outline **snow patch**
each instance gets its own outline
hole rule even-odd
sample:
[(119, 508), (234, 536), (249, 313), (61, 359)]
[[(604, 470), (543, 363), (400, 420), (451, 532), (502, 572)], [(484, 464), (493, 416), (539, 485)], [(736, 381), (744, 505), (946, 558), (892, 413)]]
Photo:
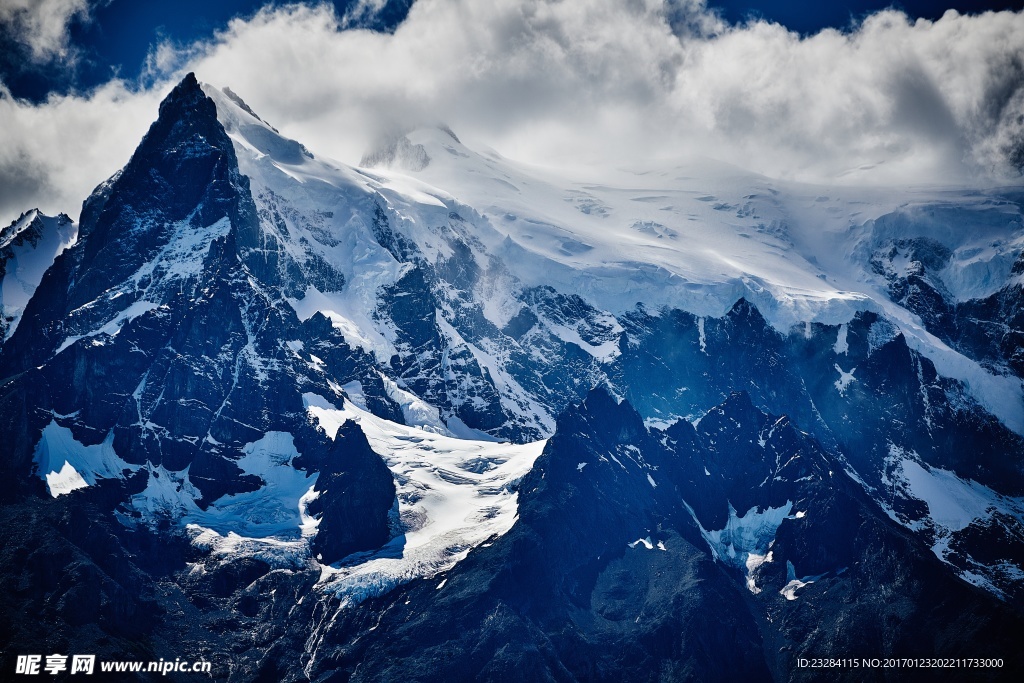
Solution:
[(102, 443), (86, 446), (75, 439), (70, 429), (60, 426), (54, 419), (43, 430), (34, 453), (34, 458), (39, 476), (46, 481), (50, 494), (54, 497), (68, 493), (73, 490), (93, 485), (101, 478), (122, 478), (125, 471), (136, 471), (138, 466), (129, 465), (118, 456), (113, 447), (113, 431), (108, 434)]
[(418, 427), (426, 431), (452, 436), (440, 417), (438, 409), (424, 401), (412, 393), (398, 386), (395, 382), (379, 372), (384, 385), (386, 394), (400, 406), (406, 424)]
[(79, 473), (74, 468), (69, 462), (65, 461), (63, 466), (59, 472), (50, 472), (45, 475), (45, 480), (51, 495), (55, 498), (61, 495), (69, 493), (74, 490), (86, 487), (89, 485)]
[(903, 490), (912, 497), (925, 503), (928, 508), (930, 518), (937, 527), (952, 532), (962, 530), (976, 520), (989, 517), (993, 512), (1005, 508), (1009, 512), (1019, 505), (1020, 501), (1003, 497), (991, 489), (971, 480), (966, 480), (949, 471), (930, 467), (908, 457), (903, 457), (898, 463), (896, 476), (901, 477), (904, 483)]
[(787, 559), (787, 584), (780, 590), (780, 594), (784, 596), (788, 601), (795, 601), (798, 597), (796, 593), (800, 589), (822, 578), (825, 574), (797, 578), (794, 565)]
[(833, 347), (834, 354), (847, 354), (849, 348), (847, 336), (848, 334), (848, 328), (846, 323), (839, 325), (836, 342)]
[(254, 556), (276, 566), (299, 567), (308, 559), (308, 539), (315, 535), (319, 520), (308, 514), (308, 504), (319, 495), (313, 488), (318, 477), (295, 469), (291, 463), (298, 454), (291, 434), (283, 432), (268, 432), (260, 439), (245, 445), (236, 464), (245, 473), (259, 477), (264, 484), (255, 491), (225, 495), (212, 502), (205, 511), (195, 502), (202, 498), (201, 492), (190, 480), (189, 468), (174, 472), (147, 462), (148, 479), (146, 489), (132, 497), (129, 507), (141, 513), (143, 521), (150, 523), (169, 520), (182, 524), (196, 547), (207, 551), (216, 557)]
[(150, 311), (160, 308), (160, 304), (149, 301), (141, 300), (133, 303), (124, 310), (119, 312), (115, 317), (101, 327), (86, 333), (67, 337), (53, 354), (58, 355), (73, 344), (83, 339), (95, 337), (100, 335), (117, 336), (124, 324)]
[[(321, 313), (331, 321), (333, 327), (341, 333), (348, 344), (374, 354), (378, 361), (387, 362), (396, 352), (393, 342), (394, 332), (371, 318), (367, 312), (376, 309), (375, 289), (372, 295), (354, 288), (343, 292), (335, 292), (323, 293), (311, 285), (306, 288), (303, 299), (286, 298), (300, 320), (305, 321), (317, 313)], [(392, 278), (382, 278), (386, 281)]]
[(915, 453), (890, 444), (881, 481), (893, 496), (899, 496), (923, 502), (928, 510), (922, 517), (912, 517), (896, 511), (887, 502), (882, 501), (883, 508), (891, 518), (910, 529), (924, 534), (931, 539), (933, 553), (941, 560), (954, 567), (961, 578), (1003, 597), (1003, 593), (993, 582), (994, 578), (1015, 581), (1018, 574), (1024, 579), (1024, 571), (1013, 565), (986, 566), (966, 556), (967, 563), (976, 571), (966, 571), (952, 557), (951, 543), (958, 533), (977, 523), (989, 523), (995, 515), (1004, 515), (1024, 523), (1024, 499), (1005, 496), (977, 482), (959, 477), (955, 473), (924, 464)]
[(566, 343), (575, 345), (599, 361), (606, 363), (611, 362), (621, 354), (618, 342), (618, 336), (622, 331), (621, 326), (614, 317), (606, 315), (604, 322), (611, 322), (610, 338), (596, 346), (589, 343), (582, 338), (578, 330), (561, 324), (555, 323), (545, 318), (544, 321), (551, 333)]
[(399, 502), (398, 517), (402, 533), (383, 548), (322, 569), (320, 588), (341, 597), (343, 605), (351, 605), (419, 577), (431, 577), (448, 570), (467, 556), (471, 549), (507, 532), (515, 522), (518, 506), (517, 482), (530, 470), (546, 444), (545, 440), (523, 445), (459, 439), (414, 426), (396, 424), (373, 415), (348, 401), (341, 410), (319, 395), (308, 393), (303, 396), (308, 413), (331, 438), (345, 421), (352, 419), (360, 425), (374, 451), (381, 455), (395, 476)]
[(145, 466), (148, 476), (146, 489), (131, 497), (130, 507), (142, 514), (142, 519), (147, 522), (156, 522), (162, 519), (187, 519), (190, 515), (202, 513), (195, 501), (202, 498), (201, 492), (189, 480), (189, 468), (179, 471), (171, 471), (160, 465), (156, 467), (149, 462)]
[(839, 372), (840, 376), (834, 383), (834, 385), (840, 394), (840, 395), (845, 396), (846, 391), (850, 384), (856, 380), (854, 373), (857, 368), (853, 368), (848, 372), (844, 371), (838, 364), (834, 364), (835, 371)]
[[(46, 271), (60, 254), (76, 242), (78, 226), (65, 216), (49, 217), (34, 210), (26, 213), (12, 225), (0, 232), (0, 250), (10, 249), (10, 258), (0, 263), (0, 315), (9, 321), (5, 336), (0, 339), (0, 344), (12, 335), (17, 327), (26, 306), (38, 287)], [(26, 231), (33, 231), (32, 239), (27, 239)], [(14, 245), (20, 236), (22, 244)]]
[[(752, 585), (753, 580), (751, 572), (767, 558), (770, 547), (782, 522), (789, 517), (793, 506), (792, 502), (788, 502), (777, 508), (769, 507), (761, 511), (756, 505), (742, 515), (738, 515), (733, 507), (729, 504), (729, 517), (724, 528), (719, 530), (706, 531), (690, 508), (690, 512), (709, 546), (715, 558), (727, 565), (744, 570), (748, 586)], [(752, 562), (751, 555), (755, 556)]]
[(255, 491), (226, 495), (214, 501), (207, 510), (190, 514), (187, 521), (222, 534), (232, 532), (248, 538), (261, 538), (272, 537), (294, 539), (308, 534), (316, 525), (304, 512), (302, 501), (308, 500), (318, 476), (297, 470), (290, 464), (298, 455), (292, 434), (284, 432), (268, 432), (262, 438), (243, 447), (243, 456), (235, 463), (243, 472), (260, 478), (265, 484)]
[(869, 354), (872, 354), (883, 346), (896, 338), (900, 333), (900, 328), (885, 318), (880, 318), (872, 323), (868, 331), (868, 336)]
[(366, 403), (362, 385), (358, 380), (354, 380), (341, 387), (347, 399), (364, 411), (368, 410)]
[(758, 594), (762, 591), (756, 584), (754, 571), (763, 564), (773, 562), (773, 552), (770, 551), (765, 555), (754, 553), (749, 553), (745, 563), (746, 575), (746, 585), (749, 591), (754, 594)]

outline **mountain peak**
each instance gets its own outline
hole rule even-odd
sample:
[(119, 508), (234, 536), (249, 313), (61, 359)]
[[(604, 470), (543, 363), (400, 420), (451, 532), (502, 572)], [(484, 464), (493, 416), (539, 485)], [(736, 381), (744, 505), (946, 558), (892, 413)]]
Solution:
[(291, 166), (297, 166), (314, 159), (314, 155), (302, 144), (281, 134), (279, 130), (260, 117), (244, 100), (229, 87), (222, 88), (203, 82), (200, 86), (207, 97), (211, 99), (215, 106), (217, 119), (229, 137), (237, 141), (245, 148), (252, 148), (278, 163)]
[(38, 207), (24, 212), (8, 226), (0, 229), (0, 248), (8, 244), (27, 229), (33, 222), (35, 222), (40, 214)]
[(46, 216), (38, 208), (25, 212), (8, 226), (0, 230), (0, 345), (14, 331), (29, 300), (42, 280), (44, 273), (61, 253), (75, 242), (77, 235), (77, 227), (67, 215), (62, 213), (54, 217)]
[[(59, 231), (66, 232), (65, 227), (74, 223), (65, 213), (60, 213), (55, 216), (49, 216), (35, 208), (24, 212), (8, 226), (0, 229), (0, 250), (7, 250), (18, 247), (26, 243), (34, 247), (39, 240), (48, 232)], [(4, 272), (0, 264), (0, 280)], [(0, 251), (0, 260), (5, 252)], [(65, 236), (63, 240), (73, 239)]]
[(558, 428), (569, 432), (590, 433), (596, 435), (610, 443), (619, 444), (635, 442), (641, 435), (646, 433), (642, 417), (627, 400), (618, 401), (605, 385), (597, 385), (590, 390), (578, 407), (564, 411), (558, 418)]
[[(148, 280), (147, 293), (151, 300), (174, 297), (180, 289), (179, 274), (195, 273), (211, 238), (224, 232), (228, 225), (244, 231), (253, 223), (251, 201), (247, 195), (247, 180), (239, 174), (233, 145), (217, 117), (217, 108), (190, 72), (161, 102), (158, 116), (124, 168), (97, 189), (84, 205), (73, 264), (68, 263), (35, 312), (26, 308), (26, 322), (35, 315), (50, 316), (54, 310), (71, 311), (89, 305), (72, 328), (83, 335), (99, 328), (137, 295), (137, 282), (132, 278), (149, 264), (156, 264), (172, 243), (187, 239), (202, 245), (179, 256), (173, 268), (160, 264), (158, 281)], [(13, 334), (10, 340), (17, 349), (29, 348), (19, 362), (28, 362), (28, 356), (53, 352), (40, 346), (38, 329), (35, 339), (21, 341)], [(112, 292), (132, 293), (107, 306), (95, 304)], [(51, 341), (58, 345), (66, 334), (56, 334)], [(12, 351), (11, 359), (22, 355)], [(185, 268), (182, 258), (192, 264)]]
[(206, 96), (193, 72), (189, 72), (174, 88), (164, 100), (161, 105), (161, 113), (165, 107), (178, 102), (186, 103), (191, 102), (198, 102), (206, 98)]
[[(161, 102), (158, 116), (141, 142), (119, 179), (122, 184), (138, 174), (147, 174), (158, 158), (162, 158), (176, 166), (188, 160), (210, 155), (215, 150), (216, 156), (233, 155), (231, 144), (217, 118), (217, 109), (214, 102), (203, 90), (193, 73), (188, 73)], [(200, 179), (178, 178), (179, 182)], [(168, 178), (173, 178), (175, 174), (171, 172)]]

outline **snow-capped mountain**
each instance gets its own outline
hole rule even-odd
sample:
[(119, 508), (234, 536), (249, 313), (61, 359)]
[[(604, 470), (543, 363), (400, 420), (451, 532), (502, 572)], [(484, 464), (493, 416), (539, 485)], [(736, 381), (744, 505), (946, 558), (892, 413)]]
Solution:
[(74, 243), (77, 235), (77, 227), (69, 217), (62, 214), (56, 217), (45, 216), (36, 209), (25, 213), (0, 233), (0, 336), (4, 341), (15, 330), (25, 307), (46, 271), (58, 255)]
[(2, 564), (7, 614), (42, 613), (42, 621), (8, 620), (8, 640), (29, 650), (72, 644), (110, 654), (139, 647), (160, 656), (183, 638), (194, 655), (233, 661), (223, 680), (566, 680), (733, 679), (741, 674), (788, 678), (796, 656), (1006, 656), (1024, 604), (1024, 405), (1020, 351), (1024, 231), (1019, 191), (825, 189), (775, 181), (708, 161), (571, 178), (470, 148), (445, 127), (417, 129), (382, 141), (355, 168), (323, 158), (266, 123), (230, 89), (199, 84), (190, 74), (171, 93), (130, 161), (86, 200), (78, 224), (28, 213), (0, 234), (5, 342), (0, 349), (0, 498), (12, 536)]

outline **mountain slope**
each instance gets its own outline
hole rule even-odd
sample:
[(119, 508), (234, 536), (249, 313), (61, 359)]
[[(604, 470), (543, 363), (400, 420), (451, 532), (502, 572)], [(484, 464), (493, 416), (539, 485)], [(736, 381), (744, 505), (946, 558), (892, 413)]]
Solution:
[(0, 337), (5, 341), (15, 331), (27, 303), (31, 299), (43, 276), (56, 257), (77, 239), (77, 226), (64, 214), (54, 217), (45, 216), (36, 209), (24, 214), (0, 232)]
[[(431, 579), (413, 582), (363, 606), (367, 611), (341, 610), (314, 632), (315, 651), (303, 673), (318, 680), (602, 680), (726, 680), (757, 675), (785, 680), (795, 676), (795, 657), (812, 657), (825, 649), (860, 657), (894, 649), (912, 656), (1006, 653), (1020, 615), (948, 574), (927, 547), (887, 517), (817, 444), (785, 420), (758, 412), (746, 395), (735, 394), (707, 414), (699, 432), (685, 422), (650, 433), (632, 408), (595, 389), (580, 406), (561, 415), (555, 433), (521, 486), (518, 523), (505, 535), (477, 548), (452, 570)], [(724, 444), (754, 443), (745, 475), (736, 476), (738, 455)], [(883, 680), (883, 673), (858, 671), (839, 676), (848, 680)], [(367, 612), (376, 615), (368, 633)]]
[[(796, 658), (844, 652), (854, 656), (1009, 657), (1024, 595), (1024, 407), (1013, 339), (1019, 305), (1020, 209), (1011, 192), (976, 195), (946, 191), (829, 191), (780, 183), (709, 163), (578, 182), (472, 150), (447, 128), (397, 135), (356, 168), (323, 159), (263, 121), (234, 92), (200, 84), (191, 74), (170, 93), (130, 162), (85, 201), (76, 242), (55, 256), (0, 350), (0, 495), (7, 520), (24, 524), (5, 552), (2, 580), (8, 640), (28, 649), (137, 650), (173, 658), (179, 633), (188, 634), (187, 655), (233, 662), (224, 680), (538, 679), (543, 680), (729, 680), (743, 674), (792, 679)], [(49, 632), (18, 616), (43, 611)], [(27, 217), (3, 234), (29, 235)]]

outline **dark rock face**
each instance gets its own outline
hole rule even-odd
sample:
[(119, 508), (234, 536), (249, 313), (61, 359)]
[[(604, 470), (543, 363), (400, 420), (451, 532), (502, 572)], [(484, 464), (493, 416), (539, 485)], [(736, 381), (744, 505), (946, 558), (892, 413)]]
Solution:
[[(1004, 364), (1018, 377), (1024, 376), (1024, 301), (1024, 288), (1019, 284), (1010, 284), (989, 297), (960, 303), (956, 308), (957, 321), (956, 332), (957, 348), (961, 348), (969, 355), (980, 360), (992, 362), (996, 367)], [(1024, 272), (1024, 262), (1019, 260), (1014, 272)]]
[(723, 319), (702, 319), (678, 310), (665, 311), (655, 315), (641, 309), (624, 317), (623, 325), (629, 340), (617, 365), (622, 369), (617, 379), (644, 416), (670, 420), (679, 415), (696, 415), (707, 406), (718, 402), (735, 389), (749, 389), (755, 401), (780, 412), (786, 411), (801, 417), (804, 424), (814, 424), (812, 412), (805, 401), (793, 398), (803, 395), (802, 379), (791, 365), (785, 338), (774, 330), (749, 302), (740, 299)]
[(389, 364), (404, 383), (417, 395), (437, 406), (447, 415), (454, 415), (469, 425), (482, 430), (498, 430), (505, 422), (499, 395), (493, 383), (462, 340), (450, 338), (444, 334), (437, 319), (438, 302), (427, 285), (426, 276), (421, 268), (414, 268), (393, 286), (383, 292), (377, 315), (390, 321), (397, 332), (396, 346), (398, 351)]
[[(1012, 280), (989, 296), (959, 302), (948, 292), (937, 274), (948, 264), (951, 256), (950, 250), (934, 240), (916, 238), (908, 240), (895, 240), (887, 248), (877, 251), (871, 262), (876, 272), (884, 276), (889, 283), (889, 294), (894, 301), (919, 316), (928, 330), (958, 350), (995, 371), (1023, 377), (1024, 364), (1024, 292), (1020, 283)], [(1024, 273), (1024, 256), (1014, 264), (1011, 274)]]
[[(1010, 492), (1020, 490), (1024, 464), (1024, 443), (968, 397), (960, 383), (937, 375), (933, 363), (908, 347), (905, 339), (892, 324), (872, 313), (863, 313), (843, 327), (812, 325), (810, 337), (800, 331), (784, 337), (775, 332), (749, 303), (740, 301), (725, 318), (701, 320), (681, 311), (667, 311), (657, 317), (641, 311), (626, 317), (624, 326), (630, 339), (616, 365), (622, 370), (614, 379), (645, 416), (661, 419), (677, 415), (701, 415), (701, 406), (718, 402), (736, 388), (747, 390), (756, 404), (790, 415), (828, 446), (839, 448), (862, 475), (883, 460), (887, 444), (894, 443), (916, 451), (925, 461)], [(837, 353), (836, 342), (841, 335), (845, 347)], [(702, 351), (699, 328), (704, 330)]]
[(416, 246), (401, 233), (392, 229), (386, 212), (377, 204), (374, 209), (373, 224), (373, 234), (379, 244), (383, 247), (398, 261), (404, 263), (414, 261), (419, 255)]
[[(68, 643), (118, 659), (133, 650), (158, 656), (173, 653), (181, 633), (194, 636), (196, 659), (228, 644), (231, 627), (223, 624), (200, 636), (195, 615), (233, 609), (239, 591), (277, 567), (261, 559), (243, 557), (223, 563), (188, 543), (184, 525), (198, 514), (223, 515), (240, 495), (273, 496), (278, 482), (272, 471), (291, 472), (292, 478), (315, 477), (320, 504), (313, 511), (327, 528), (345, 527), (316, 548), (333, 557), (388, 541), (388, 515), (396, 501), (391, 474), (354, 425), (346, 427), (341, 444), (309, 424), (302, 393), (325, 384), (306, 347), (331, 342), (331, 331), (310, 321), (303, 325), (273, 287), (280, 284), (282, 268), (259, 247), (259, 226), (247, 179), (239, 173), (232, 143), (217, 119), (216, 107), (190, 75), (164, 100), (159, 117), (126, 167), (86, 202), (78, 242), (59, 257), (43, 278), (15, 333), (0, 352), (0, 442), (4, 443), (0, 469), (5, 516), (24, 521), (4, 563), (3, 586), (22, 586), (5, 605), (5, 617), (41, 609), (46, 621), (10, 618), (10, 643), (33, 644), (27, 651), (67, 651)], [(51, 499), (47, 484), (42, 461), (49, 448), (79, 468), (91, 486)], [(367, 359), (336, 343), (330, 361), (357, 377), (371, 375)], [(265, 514), (258, 507), (239, 523), (259, 526), (290, 510)], [(179, 575), (187, 561), (209, 564), (200, 575)], [(60, 435), (54, 445), (43, 430)]]
[(401, 408), (388, 394), (381, 375), (372, 358), (363, 349), (351, 347), (323, 314), (316, 313), (303, 323), (299, 331), (298, 339), (303, 342), (305, 352), (311, 360), (314, 355), (324, 363), (324, 372), (342, 386), (354, 381), (359, 381), (367, 408), (374, 414), (400, 424), (405, 424)]
[(319, 495), (308, 506), (309, 513), (320, 518), (318, 531), (310, 550), (323, 564), (330, 564), (356, 552), (370, 550), (380, 547), (389, 539), (388, 513), (396, 499), (396, 489), (391, 472), (377, 454), (373, 452), (363, 433), (355, 423), (350, 421), (342, 425), (318, 468), (320, 476), (313, 490)]
[[(615, 317), (572, 293), (518, 285), (476, 234), (487, 221), (462, 205), (438, 211), (421, 242), (380, 194), (367, 193), (343, 208), (393, 260), (399, 274), (362, 313), (388, 334), (389, 359), (366, 350), (323, 312), (300, 319), (292, 302), (312, 291), (343, 294), (352, 283), (313, 248), (292, 250), (298, 230), (331, 250), (347, 244), (331, 230), (327, 212), (299, 213), (286, 193), (259, 187), (254, 197), (214, 103), (190, 74), (170, 95), (130, 163), (85, 202), (78, 242), (54, 260), (0, 355), (0, 512), (10, 537), (0, 553), (1, 667), (17, 652), (93, 651), (107, 659), (185, 657), (221, 662), (215, 681), (522, 680), (815, 680), (820, 672), (796, 670), (797, 657), (1003, 657), (1007, 663), (992, 679), (1020, 674), (1014, 660), (1024, 588), (1013, 570), (1024, 564), (1024, 525), (1010, 497), (1024, 494), (1024, 441), (978, 404), (963, 383), (944, 377), (883, 317), (866, 311), (842, 326), (814, 324), (780, 334), (743, 298), (721, 319), (644, 307)], [(550, 437), (533, 469), (501, 494), (518, 495), (518, 518), (508, 533), (488, 539), (455, 564), (434, 557), (440, 575), (423, 569), (354, 603), (322, 581), (323, 564), (342, 572), (383, 547), (405, 559), (395, 476), (355, 420), (325, 434), (310, 407), (358, 405), (377, 419), (411, 422), (408, 395), (427, 404), (450, 429), (520, 442)], [(1020, 287), (1012, 285), (984, 300), (954, 303), (936, 275), (952, 257), (940, 243), (915, 239), (892, 241), (872, 261), (894, 298), (966, 354), (1018, 374)], [(920, 482), (992, 502), (962, 527), (939, 518)], [(91, 479), (51, 496), (61, 463), (45, 461), (52, 446)], [(313, 158), (298, 144), (259, 131), (285, 164)], [(890, 680), (882, 671), (845, 670), (834, 678)], [(484, 313), (495, 300), (507, 307), (500, 326)], [(225, 540), (238, 528), (250, 532), (229, 549)]]
[[(886, 331), (889, 324), (873, 314), (863, 314), (849, 324), (846, 334), (849, 350), (840, 356), (827, 348), (814, 348), (814, 344), (800, 344), (807, 363), (807, 382), (817, 409), (838, 439), (858, 471), (871, 469), (866, 464), (884, 459), (879, 450), (892, 443), (914, 450), (928, 462), (977, 481), (1009, 491), (1021, 491), (1022, 480), (1021, 439), (971, 401), (964, 402), (964, 387), (955, 381), (939, 376), (931, 362), (908, 347), (904, 336)], [(853, 369), (855, 379), (841, 392), (828, 380), (841, 374), (836, 367)], [(814, 386), (815, 369), (819, 378)], [(826, 344), (831, 334), (824, 333)]]
[[(711, 423), (699, 434), (683, 422), (664, 432), (646, 430), (635, 410), (598, 390), (559, 418), (556, 432), (520, 488), (520, 520), (508, 534), (478, 549), (444, 576), (412, 584), (367, 608), (382, 616), (370, 637), (358, 637), (362, 618), (353, 612), (339, 618), (323, 636), (318, 670), (329, 680), (517, 680), (528, 674), (531, 680), (724, 680), (757, 675), (780, 680), (799, 679), (795, 661), (825, 650), (867, 654), (897, 648), (922, 656), (979, 646), (992, 654), (1006, 652), (1020, 615), (951, 576), (925, 546), (887, 517), (814, 441), (783, 418), (757, 411), (745, 394), (735, 394), (708, 413)], [(728, 489), (743, 485), (734, 479), (724, 444), (749, 444), (746, 461), (769, 473), (766, 483), (742, 489), (752, 506), (749, 515), (788, 503), (792, 510), (770, 535), (771, 556), (752, 570), (715, 553), (711, 531), (724, 529), (733, 502)], [(962, 629), (973, 633), (970, 647), (949, 638)], [(837, 673), (842, 680), (864, 680), (864, 671)]]

